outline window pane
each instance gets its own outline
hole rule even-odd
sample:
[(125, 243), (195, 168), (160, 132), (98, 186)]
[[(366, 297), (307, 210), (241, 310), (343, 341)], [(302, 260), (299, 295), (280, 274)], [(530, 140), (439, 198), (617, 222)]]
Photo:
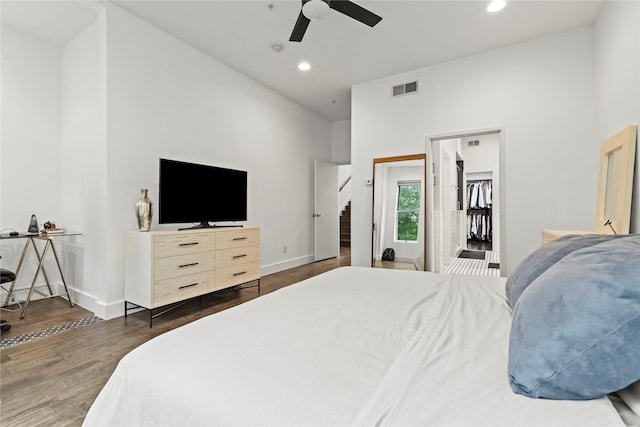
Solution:
[(398, 210), (418, 210), (420, 206), (421, 185), (401, 185), (399, 188), (398, 206)]
[(398, 212), (397, 217), (398, 221), (397, 226), (397, 239), (403, 241), (417, 241), (418, 233), (418, 212), (412, 211), (407, 211), (405, 212)]

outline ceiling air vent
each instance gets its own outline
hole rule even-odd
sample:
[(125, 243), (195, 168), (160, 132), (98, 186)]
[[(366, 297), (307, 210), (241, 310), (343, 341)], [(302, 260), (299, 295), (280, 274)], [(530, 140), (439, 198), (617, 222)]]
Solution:
[(419, 82), (415, 81), (414, 82), (404, 83), (406, 84), (397, 85), (392, 87), (392, 95), (393, 97), (405, 95), (413, 93), (416, 93), (418, 90), (418, 83)]

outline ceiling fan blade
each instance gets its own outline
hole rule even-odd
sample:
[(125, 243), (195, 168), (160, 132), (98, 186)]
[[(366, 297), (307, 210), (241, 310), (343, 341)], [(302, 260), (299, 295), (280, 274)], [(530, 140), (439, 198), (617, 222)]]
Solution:
[(302, 11), (301, 11), (296, 22), (290, 37), (289, 41), (298, 42), (302, 41), (303, 37), (310, 22), (308, 18), (303, 15)]
[(332, 0), (329, 7), (335, 10), (361, 22), (373, 28), (383, 18), (375, 14), (350, 1), (344, 0)]

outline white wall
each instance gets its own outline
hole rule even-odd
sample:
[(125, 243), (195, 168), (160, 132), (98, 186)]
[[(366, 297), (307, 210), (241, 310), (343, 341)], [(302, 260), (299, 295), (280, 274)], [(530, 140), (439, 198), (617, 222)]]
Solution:
[[(598, 120), (598, 138), (601, 142), (628, 125), (640, 123), (640, 2), (617, 2), (606, 2), (602, 9), (595, 26), (596, 78), (598, 100), (597, 104)], [(631, 232), (640, 233), (640, 150), (636, 149), (636, 167), (632, 205)]]
[[(373, 158), (424, 152), (426, 135), (459, 134), (463, 131), (504, 126), (505, 132), (505, 202), (503, 213), (506, 217), (506, 267), (510, 272), (523, 258), (540, 244), (541, 231), (546, 228), (591, 228), (595, 202), (599, 141), (596, 135), (596, 121), (593, 28), (585, 28), (426, 68), (354, 86), (352, 92), (352, 167), (354, 183), (352, 230), (352, 264), (367, 265), (370, 246), (371, 188), (365, 185), (365, 178), (371, 176), (371, 163)], [(409, 78), (419, 80), (420, 90), (418, 94), (390, 99), (389, 86)]]
[(105, 50), (103, 44), (104, 12), (99, 19), (62, 47), (62, 100), (61, 187), (61, 218), (69, 231), (81, 231), (84, 235), (73, 244), (68, 243), (61, 258), (68, 266), (67, 280), (76, 290), (74, 300), (84, 307), (94, 308), (95, 303), (101, 307), (94, 309), (98, 313), (103, 314), (107, 308), (103, 302), (109, 289), (105, 259), (109, 258), (107, 242), (110, 231), (108, 224), (109, 207), (104, 196), (107, 190), (106, 169), (107, 164), (105, 92), (106, 77), (104, 71)]
[[(108, 228), (115, 231), (109, 234), (107, 268), (111, 284), (107, 304), (118, 304), (122, 298), (122, 236), (124, 231), (137, 228), (133, 208), (141, 188), (149, 188), (152, 200), (157, 202), (158, 158), (162, 157), (248, 170), (248, 223), (261, 226), (261, 245), (263, 274), (310, 261), (313, 255), (312, 212), (312, 163), (314, 159), (329, 160), (331, 151), (331, 123), (141, 20), (115, 7), (107, 9), (108, 102), (107, 143), (107, 203), (109, 207)], [(151, 227), (158, 227), (156, 214)], [(285, 245), (289, 248), (286, 254), (281, 251)], [(216, 196), (213, 192), (202, 197)]]
[[(157, 203), (158, 157), (164, 157), (247, 170), (249, 174), (248, 223), (261, 226), (262, 273), (266, 274), (313, 260), (312, 194), (313, 159), (331, 160), (332, 123), (109, 3), (93, 25), (62, 47), (42, 42), (18, 31), (14, 41), (3, 32), (2, 115), (2, 137), (2, 226), (25, 230), (31, 213), (37, 213), (41, 223), (50, 219), (84, 234), (61, 254), (70, 268), (81, 269), (70, 281), (79, 302), (105, 318), (123, 315), (123, 233), (137, 228), (133, 209), (141, 188), (149, 188), (151, 199)], [(3, 257), (2, 264), (13, 265), (15, 258)], [(156, 211), (152, 227), (158, 228)], [(8, 252), (3, 241), (2, 255)]]
[(332, 149), (331, 162), (342, 165), (351, 163), (351, 119), (332, 122)]
[[(32, 214), (36, 214), (40, 228), (45, 221), (63, 222), (60, 209), (61, 137), (61, 50), (59, 46), (20, 32), (6, 25), (2, 25), (1, 100), (0, 177), (0, 228), (5, 234), (12, 230), (26, 232)], [(7, 268), (16, 269), (25, 240), (0, 240), (1, 264)], [(24, 273), (15, 284), (17, 289), (29, 288), (37, 263), (33, 255), (27, 259), (23, 269)], [(17, 292), (18, 298), (25, 298), (26, 291)]]

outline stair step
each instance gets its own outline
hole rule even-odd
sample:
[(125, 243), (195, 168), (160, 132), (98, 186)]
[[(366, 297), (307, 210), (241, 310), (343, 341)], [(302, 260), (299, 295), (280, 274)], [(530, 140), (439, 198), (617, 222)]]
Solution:
[(340, 214), (340, 247), (350, 247), (351, 235), (351, 214), (350, 210), (351, 206), (351, 202), (349, 202), (345, 208)]

